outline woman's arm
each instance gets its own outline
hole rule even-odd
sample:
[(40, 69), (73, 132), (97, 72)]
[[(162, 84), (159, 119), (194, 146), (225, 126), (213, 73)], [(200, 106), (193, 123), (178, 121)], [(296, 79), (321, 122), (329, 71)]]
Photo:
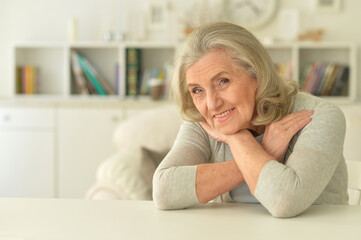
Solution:
[(153, 178), (153, 199), (156, 206), (160, 209), (177, 209), (189, 207), (199, 203), (206, 203), (212, 200), (216, 197), (231, 190), (243, 182), (244, 180), (238, 167), (234, 160), (217, 163), (209, 163), (211, 157), (211, 152), (208, 134), (196, 123), (185, 122), (181, 127), (174, 145), (169, 153), (159, 166), (156, 171)]
[(198, 199), (200, 203), (206, 203), (212, 200), (216, 197), (229, 191), (241, 184), (244, 180), (239, 168), (234, 160), (224, 162), (208, 164), (202, 164), (198, 165), (197, 169), (196, 182), (196, 192)]
[(254, 191), (261, 171), (266, 163), (276, 158), (267, 153), (256, 140), (251, 133), (247, 130), (242, 130), (236, 134), (232, 135), (227, 141), (232, 153), (236, 163), (241, 170), (244, 178), (251, 192), (254, 196)]
[[(294, 141), (292, 152), (289, 156), (285, 164), (281, 164), (276, 161), (269, 161), (263, 168), (259, 176), (254, 195), (273, 216), (280, 217), (291, 217), (299, 214), (304, 211), (316, 201), (326, 188), (343, 158), (343, 144), (345, 133), (345, 120), (342, 112), (336, 107), (322, 101), (315, 109), (315, 113), (311, 123), (306, 126), (292, 141)], [(346, 184), (347, 180), (347, 176), (339, 176), (333, 183), (332, 190), (328, 193), (326, 198), (329, 203), (342, 203), (345, 194), (342, 189), (347, 192)]]

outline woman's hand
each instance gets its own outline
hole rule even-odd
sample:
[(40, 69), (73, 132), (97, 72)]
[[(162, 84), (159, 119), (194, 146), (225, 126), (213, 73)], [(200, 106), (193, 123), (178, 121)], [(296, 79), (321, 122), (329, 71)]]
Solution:
[(267, 153), (275, 157), (278, 161), (282, 161), (283, 158), (287, 150), (290, 141), (295, 134), (304, 127), (312, 120), (311, 117), (315, 111), (309, 111), (305, 110), (286, 115), (281, 119), (266, 126), (264, 136), (262, 140), (261, 145)]
[(246, 139), (250, 137), (253, 138), (252, 134), (248, 130), (248, 129), (241, 130), (233, 134), (227, 135), (225, 135), (221, 133), (215, 129), (210, 126), (207, 122), (199, 122), (199, 123), (202, 127), (211, 137), (217, 141), (229, 144), (229, 141), (232, 141), (232, 139), (242, 137), (246, 138)]
[(227, 137), (227, 136), (222, 134), (218, 131), (210, 126), (207, 122), (199, 122), (199, 123), (202, 127), (211, 137), (217, 141), (221, 142), (226, 143)]

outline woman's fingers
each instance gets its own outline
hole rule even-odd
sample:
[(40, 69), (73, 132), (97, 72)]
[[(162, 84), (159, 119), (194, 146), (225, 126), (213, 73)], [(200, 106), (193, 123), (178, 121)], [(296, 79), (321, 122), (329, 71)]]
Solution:
[(305, 126), (311, 121), (311, 116), (312, 116), (314, 112), (305, 110), (306, 111), (301, 111), (297, 112), (287, 115), (282, 119), (279, 121), (278, 122), (279, 125), (280, 123), (283, 129), (288, 131), (289, 129), (292, 130), (293, 134), (294, 134), (304, 127)]
[(300, 130), (306, 126), (310, 121), (311, 123), (312, 118), (309, 116), (310, 117), (302, 118), (301, 118), (294, 122), (294, 124), (293, 124), (286, 129), (286, 130), (289, 134), (293, 136), (295, 134)]
[(311, 117), (314, 111), (299, 111), (285, 116), (280, 120), (276, 122), (271, 123), (270, 125), (266, 126), (265, 134), (261, 144), (264, 149), (270, 154), (280, 161), (282, 160), (287, 149), (289, 142), (296, 133), (304, 127), (312, 120)]

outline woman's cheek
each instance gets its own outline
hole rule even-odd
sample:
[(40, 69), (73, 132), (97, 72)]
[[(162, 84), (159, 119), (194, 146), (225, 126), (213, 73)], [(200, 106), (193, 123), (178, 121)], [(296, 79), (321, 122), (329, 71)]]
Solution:
[(193, 101), (195, 105), (195, 106), (202, 116), (206, 119), (207, 119), (206, 114), (206, 104), (202, 101), (200, 99), (194, 98)]

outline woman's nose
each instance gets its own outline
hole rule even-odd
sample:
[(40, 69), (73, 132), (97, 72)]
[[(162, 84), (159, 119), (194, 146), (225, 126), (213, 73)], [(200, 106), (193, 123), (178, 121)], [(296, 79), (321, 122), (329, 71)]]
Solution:
[(223, 101), (221, 97), (216, 93), (215, 92), (213, 93), (208, 93), (207, 96), (207, 104), (208, 110), (216, 110), (221, 106)]

